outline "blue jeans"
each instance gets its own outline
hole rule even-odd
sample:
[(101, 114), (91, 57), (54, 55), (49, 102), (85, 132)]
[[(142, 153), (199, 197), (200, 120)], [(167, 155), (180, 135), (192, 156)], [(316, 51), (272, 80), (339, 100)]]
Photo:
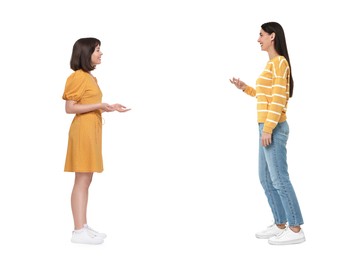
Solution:
[(289, 226), (298, 226), (303, 224), (303, 220), (298, 201), (293, 187), (290, 181), (287, 162), (287, 151), (286, 146), (289, 134), (289, 126), (287, 122), (279, 123), (273, 131), (272, 138), (272, 142), (269, 146), (263, 147), (261, 140), (262, 131), (264, 124), (259, 122), (259, 179), (264, 191), (273, 214), (275, 224), (279, 224), (288, 223)]

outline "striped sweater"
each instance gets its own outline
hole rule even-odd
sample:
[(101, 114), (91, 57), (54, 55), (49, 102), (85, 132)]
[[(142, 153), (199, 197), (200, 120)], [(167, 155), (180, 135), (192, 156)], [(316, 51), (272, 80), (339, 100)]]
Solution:
[(256, 88), (247, 86), (244, 92), (249, 95), (257, 98), (257, 115), (258, 123), (264, 123), (263, 131), (267, 133), (272, 133), (277, 124), (286, 120), (286, 114), (289, 96), (289, 84), (290, 70), (288, 62), (283, 56), (276, 56), (268, 62), (264, 70), (256, 81)]

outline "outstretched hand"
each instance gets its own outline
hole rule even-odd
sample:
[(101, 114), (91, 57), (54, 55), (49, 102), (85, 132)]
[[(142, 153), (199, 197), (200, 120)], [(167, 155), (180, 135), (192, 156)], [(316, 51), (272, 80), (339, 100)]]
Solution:
[(124, 106), (120, 104), (114, 104), (110, 106), (116, 111), (121, 112), (126, 112), (130, 110), (131, 110), (131, 109)]
[(238, 78), (239, 79), (237, 79), (233, 77), (234, 78), (230, 79), (230, 82), (233, 84), (239, 89), (244, 91), (246, 88), (246, 84)]
[(110, 105), (106, 103), (101, 103), (100, 106), (102, 111), (105, 112), (111, 112), (115, 110), (112, 105)]

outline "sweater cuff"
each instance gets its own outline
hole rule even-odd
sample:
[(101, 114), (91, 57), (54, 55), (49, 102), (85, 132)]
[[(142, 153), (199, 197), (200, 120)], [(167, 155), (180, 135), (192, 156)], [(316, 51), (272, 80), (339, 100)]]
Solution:
[(265, 125), (267, 124), (264, 124), (263, 131), (264, 132), (271, 134), (272, 134), (273, 130), (274, 129), (268, 126)]
[(247, 85), (245, 90), (242, 91), (248, 95), (253, 96), (256, 94), (254, 93), (253, 93), (255, 89), (248, 85)]

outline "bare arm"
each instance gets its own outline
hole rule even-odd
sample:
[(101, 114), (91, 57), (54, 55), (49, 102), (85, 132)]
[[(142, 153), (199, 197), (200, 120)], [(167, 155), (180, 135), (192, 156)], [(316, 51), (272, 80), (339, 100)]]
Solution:
[(80, 114), (90, 112), (98, 109), (106, 112), (110, 112), (114, 110), (114, 108), (108, 104), (106, 103), (86, 104), (79, 104), (75, 101), (71, 100), (66, 100), (65, 109), (67, 114)]

